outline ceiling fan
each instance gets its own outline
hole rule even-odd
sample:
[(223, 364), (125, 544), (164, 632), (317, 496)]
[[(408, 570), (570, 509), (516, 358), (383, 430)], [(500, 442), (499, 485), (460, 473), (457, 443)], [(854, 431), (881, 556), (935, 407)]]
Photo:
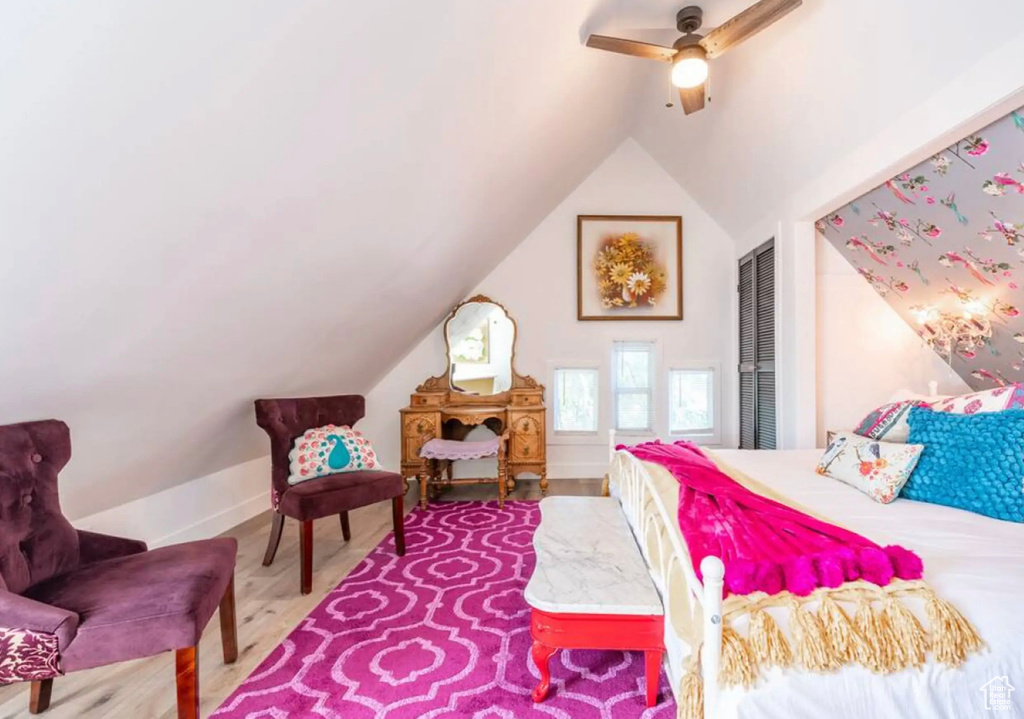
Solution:
[(772, 24), (802, 4), (802, 0), (761, 0), (703, 36), (695, 33), (702, 26), (703, 10), (696, 6), (683, 7), (676, 15), (676, 28), (684, 34), (670, 47), (643, 42), (591, 34), (586, 42), (587, 47), (672, 63), (671, 81), (679, 90), (680, 102), (687, 115), (703, 109), (706, 95), (706, 82), (709, 74), (708, 59), (713, 59)]

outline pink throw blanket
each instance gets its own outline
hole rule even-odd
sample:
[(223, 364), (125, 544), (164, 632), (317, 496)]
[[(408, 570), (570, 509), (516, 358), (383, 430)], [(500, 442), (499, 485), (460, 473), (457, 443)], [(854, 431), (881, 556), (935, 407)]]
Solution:
[(818, 587), (834, 588), (857, 578), (884, 587), (895, 577), (906, 580), (921, 579), (924, 565), (916, 554), (899, 546), (880, 546), (865, 537), (822, 521), (749, 490), (718, 469), (697, 446), (687, 442), (664, 444), (656, 441), (632, 446), (619, 445), (641, 460), (663, 465), (680, 483), (679, 524), (696, 572), (700, 577), (700, 563), (706, 555), (718, 556), (725, 564), (725, 586), (728, 593), (743, 595), (759, 591), (774, 595), (784, 590), (805, 597)]

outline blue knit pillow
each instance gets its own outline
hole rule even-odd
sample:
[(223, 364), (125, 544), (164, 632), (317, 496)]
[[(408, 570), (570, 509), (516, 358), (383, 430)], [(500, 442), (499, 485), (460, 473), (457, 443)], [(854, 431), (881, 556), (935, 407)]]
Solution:
[(1024, 410), (1017, 409), (964, 415), (936, 412), (926, 408), (914, 407), (909, 413), (910, 442), (925, 446), (915, 470), (901, 492), (900, 497), (953, 507), (1004, 520), (1024, 522)]

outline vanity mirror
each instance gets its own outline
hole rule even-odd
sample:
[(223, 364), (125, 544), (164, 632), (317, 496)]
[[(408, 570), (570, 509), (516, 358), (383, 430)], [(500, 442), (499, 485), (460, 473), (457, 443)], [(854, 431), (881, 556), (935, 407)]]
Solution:
[(483, 396), (489, 396), (508, 391), (512, 385), (512, 361), (516, 330), (515, 325), (501, 306), (489, 301), (471, 300), (460, 305), (445, 322), (445, 336), (447, 348), (450, 386), (452, 390)]

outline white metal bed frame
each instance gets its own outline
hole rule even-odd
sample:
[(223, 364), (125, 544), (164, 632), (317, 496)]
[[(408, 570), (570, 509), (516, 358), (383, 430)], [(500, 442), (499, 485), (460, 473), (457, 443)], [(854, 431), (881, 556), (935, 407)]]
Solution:
[[(616, 433), (613, 428), (609, 433), (609, 492), (619, 501), (663, 602), (665, 613), (666, 652), (665, 662), (673, 694), (678, 699), (678, 688), (684, 658), (674, 648), (681, 644), (689, 645), (691, 653), (694, 647), (677, 628), (677, 621), (691, 626), (697, 622), (697, 613), (702, 614), (701, 657), (704, 704), (704, 719), (715, 719), (719, 700), (718, 678), (721, 660), (724, 566), (719, 557), (705, 556), (700, 565), (703, 582), (697, 577), (677, 526), (677, 518), (670, 515), (653, 486), (653, 480), (641, 461), (626, 451), (616, 451)], [(928, 382), (929, 397), (938, 397), (938, 381)], [(643, 509), (652, 502), (658, 511), (650, 513), (644, 522)], [(891, 401), (913, 393), (909, 390), (899, 390)], [(687, 613), (688, 617), (672, 617), (680, 612)]]
[[(683, 644), (693, 650), (693, 636), (687, 638), (679, 628), (694, 625), (698, 620), (698, 613), (702, 616), (701, 659), (704, 700), (704, 719), (715, 719), (718, 702), (718, 679), (721, 657), (724, 566), (720, 558), (708, 556), (701, 563), (702, 582), (698, 579), (676, 523), (676, 517), (670, 515), (653, 486), (653, 480), (642, 462), (628, 452), (615, 450), (615, 438), (613, 430), (610, 434), (610, 449), (609, 492), (619, 501), (663, 602), (665, 613), (666, 652), (665, 661), (671, 687), (676, 699), (682, 668), (689, 655), (680, 655), (679, 648)], [(656, 510), (644, 516), (644, 508), (654, 503)]]

